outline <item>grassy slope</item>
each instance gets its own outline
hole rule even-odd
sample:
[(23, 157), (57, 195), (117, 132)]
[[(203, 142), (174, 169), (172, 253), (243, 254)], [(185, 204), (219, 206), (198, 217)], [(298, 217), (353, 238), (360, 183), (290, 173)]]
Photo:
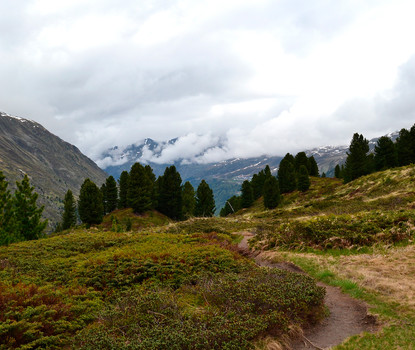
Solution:
[[(230, 233), (236, 228), (241, 229), (246, 224), (224, 219), (195, 219), (182, 223), (172, 223), (156, 212), (137, 217), (129, 210), (120, 210), (105, 218), (101, 226), (87, 230), (79, 228), (37, 241), (23, 242), (0, 248), (0, 349), (70, 348), (81, 349), (222, 349), (251, 349), (254, 342), (271, 332), (279, 338), (289, 333), (292, 326), (314, 321), (321, 317), (324, 310), (322, 303), (324, 292), (311, 278), (277, 270), (260, 270), (251, 262), (237, 253), (232, 243), (237, 238)], [(132, 220), (132, 231), (124, 232), (128, 219)]]
[(249, 223), (257, 233), (257, 238), (253, 244), (258, 249), (265, 250), (268, 257), (275, 261), (289, 260), (299, 265), (313, 276), (330, 284), (338, 286), (352, 295), (368, 302), (371, 306), (371, 311), (378, 316), (384, 327), (378, 334), (354, 337), (337, 348), (342, 349), (369, 349), (392, 348), (413, 349), (415, 334), (415, 230), (415, 165), (401, 168), (393, 169), (363, 177), (346, 185), (335, 179), (313, 179), (310, 192), (304, 193), (293, 193), (285, 196), (283, 205), (272, 211), (265, 211), (259, 200), (252, 210), (240, 213), (242, 218)]

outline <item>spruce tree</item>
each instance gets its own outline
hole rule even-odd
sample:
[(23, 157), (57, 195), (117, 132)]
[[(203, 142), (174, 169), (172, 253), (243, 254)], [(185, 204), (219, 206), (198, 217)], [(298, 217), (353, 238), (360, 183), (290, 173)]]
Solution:
[(10, 192), (7, 188), (8, 184), (2, 172), (0, 170), (0, 245), (7, 245), (18, 240), (15, 235), (15, 231), (13, 209), (13, 204)]
[(132, 208), (135, 213), (143, 213), (146, 211), (153, 209), (154, 184), (149, 176), (149, 172), (139, 163), (135, 163), (132, 167), (130, 171), (129, 178), (129, 183), (127, 196), (128, 206)]
[(101, 197), (102, 199), (103, 215), (106, 215), (108, 212), (107, 207), (108, 209), (107, 198), (107, 190), (106, 183), (103, 183), (101, 186), (100, 190), (102, 195)]
[(215, 203), (212, 189), (209, 186), (203, 179), (198, 187), (196, 192), (196, 196), (195, 215), (199, 217), (210, 217), (214, 215), (215, 209)]
[(15, 232), (16, 237), (26, 240), (32, 240), (37, 239), (43, 236), (43, 232), (47, 225), (47, 220), (42, 221), (42, 215), (44, 207), (38, 207), (36, 203), (38, 195), (30, 185), (28, 176), (26, 174), (20, 183), (18, 180), (16, 183), (17, 189), (15, 192), (13, 200), (14, 214), (16, 227)]
[(397, 155), (394, 142), (387, 136), (383, 136), (379, 138), (375, 147), (374, 161), (375, 169), (376, 171), (388, 169), (397, 166)]
[(127, 171), (123, 171), (120, 176), (119, 181), (119, 199), (118, 208), (122, 209), (128, 207), (127, 194), (128, 192), (129, 174)]
[(246, 180), (242, 183), (241, 190), (241, 204), (243, 208), (248, 208), (252, 205), (254, 201), (252, 188), (251, 183), (247, 180)]
[(241, 199), (241, 197), (239, 196), (233, 196), (227, 200), (223, 208), (221, 209), (220, 214), (221, 217), (224, 217), (234, 213), (238, 211), (242, 208)]
[(293, 191), (297, 189), (296, 176), (295, 169), (292, 161), (294, 158), (288, 153), (281, 161), (279, 166), (278, 173), (278, 180), (280, 188), (281, 193), (288, 193)]
[(346, 183), (351, 181), (370, 172), (369, 165), (369, 160), (368, 156), (369, 148), (369, 143), (367, 139), (355, 132), (352, 139), (347, 156), (345, 167), (344, 179)]
[(107, 213), (111, 213), (113, 211), (117, 208), (118, 196), (118, 191), (116, 182), (113, 176), (109, 176), (106, 180), (106, 211)]
[(413, 127), (410, 132), (406, 129), (401, 129), (399, 136), (396, 142), (396, 146), (398, 162), (399, 166), (403, 166), (408, 165), (415, 162), (415, 152), (414, 148), (415, 142), (415, 128)]
[(102, 193), (100, 189), (96, 185), (96, 184), (89, 179), (86, 179), (81, 186), (79, 199), (78, 202), (78, 211), (81, 221), (88, 226), (96, 224), (100, 224), (102, 222), (104, 209), (103, 206)]
[(302, 165), (301, 166), (299, 170), (298, 181), (298, 189), (303, 192), (307, 191), (310, 187), (310, 181), (308, 173), (306, 166)]
[(301, 166), (303, 165), (306, 166), (308, 172), (312, 171), (311, 170), (311, 164), (309, 158), (307, 157), (305, 152), (298, 152), (294, 159), (294, 165), (296, 173), (298, 174)]
[(182, 191), (182, 214), (185, 219), (189, 218), (194, 216), (195, 210), (196, 199), (195, 196), (195, 192), (194, 188), (188, 180), (184, 185)]
[(71, 190), (68, 190), (65, 195), (64, 202), (63, 201), (64, 206), (64, 210), (62, 216), (61, 230), (65, 230), (70, 228), (76, 225), (76, 205), (75, 200), (73, 194)]
[(267, 178), (264, 185), (264, 204), (265, 208), (269, 209), (273, 209), (277, 207), (280, 202), (280, 192), (279, 185), (277, 179), (273, 176)]
[(182, 180), (180, 175), (177, 171), (175, 166), (173, 165), (166, 168), (163, 176), (160, 177), (159, 182), (158, 210), (165, 215), (172, 219), (179, 220), (182, 218), (182, 191), (181, 184)]
[(309, 159), (310, 168), (309, 175), (312, 176), (318, 177), (319, 175), (319, 171), (317, 163), (314, 157), (315, 156), (310, 156)]

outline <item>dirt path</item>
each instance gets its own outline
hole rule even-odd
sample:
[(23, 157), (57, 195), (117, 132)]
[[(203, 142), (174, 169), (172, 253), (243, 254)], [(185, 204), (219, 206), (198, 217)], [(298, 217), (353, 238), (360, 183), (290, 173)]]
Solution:
[[(318, 285), (325, 287), (326, 291), (325, 303), (330, 311), (330, 316), (320, 324), (311, 328), (304, 330), (304, 336), (291, 344), (292, 350), (309, 349), (327, 349), (341, 343), (347, 338), (365, 331), (372, 332), (376, 330), (375, 319), (371, 316), (367, 314), (367, 306), (362, 302), (342, 293), (339, 288), (326, 285), (322, 283), (318, 283)], [(274, 267), (289, 270), (295, 272), (304, 273), (300, 268), (293, 264), (288, 262), (280, 263), (272, 263), (260, 254), (255, 254), (251, 252), (248, 245), (248, 240), (254, 235), (249, 232), (240, 232), (239, 234), (243, 235), (243, 239), (238, 245), (241, 251), (247, 255), (251, 256), (259, 266)]]

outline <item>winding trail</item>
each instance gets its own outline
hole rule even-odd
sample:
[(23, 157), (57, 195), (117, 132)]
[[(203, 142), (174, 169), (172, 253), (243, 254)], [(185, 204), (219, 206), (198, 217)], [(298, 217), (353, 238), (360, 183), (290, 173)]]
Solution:
[[(319, 324), (304, 330), (304, 335), (299, 339), (294, 340), (291, 344), (292, 350), (311, 349), (327, 349), (341, 343), (350, 336), (365, 332), (373, 332), (377, 331), (376, 320), (373, 316), (367, 314), (367, 305), (363, 302), (357, 300), (341, 292), (339, 288), (334, 287), (318, 282), (317, 284), (326, 288), (326, 292), (325, 303), (330, 312), (329, 316)], [(278, 263), (272, 263), (263, 257), (261, 253), (255, 254), (249, 249), (248, 240), (255, 235), (250, 232), (245, 231), (237, 233), (243, 236), (243, 240), (238, 245), (241, 252), (245, 255), (251, 256), (259, 266), (279, 268), (299, 273), (304, 273), (300, 268), (293, 264), (288, 262)]]

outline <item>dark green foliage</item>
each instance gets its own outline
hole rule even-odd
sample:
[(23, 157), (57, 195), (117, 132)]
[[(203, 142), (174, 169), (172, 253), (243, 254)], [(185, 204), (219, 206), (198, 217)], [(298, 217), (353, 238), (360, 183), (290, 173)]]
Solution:
[(307, 191), (310, 187), (310, 181), (307, 169), (304, 165), (301, 165), (300, 170), (299, 168), (298, 183), (298, 189), (303, 192)]
[(14, 224), (13, 205), (11, 196), (10, 192), (7, 188), (8, 184), (2, 172), (0, 170), (0, 245), (7, 245), (17, 240), (14, 236)]
[(120, 176), (119, 181), (119, 199), (118, 208), (122, 209), (128, 207), (127, 195), (128, 191), (129, 178), (129, 174), (127, 171), (123, 171)]
[(293, 160), (294, 160), (293, 156), (288, 153), (281, 161), (279, 166), (278, 173), (278, 180), (280, 188), (281, 193), (288, 193), (293, 191), (297, 189), (296, 179), (296, 175)]
[[(242, 350), (254, 349), (252, 342), (271, 330), (277, 330), (278, 335), (288, 334), (291, 324), (303, 324), (305, 320), (315, 322), (322, 318), (325, 289), (317, 286), (311, 277), (278, 269), (256, 269), (239, 274), (228, 273), (217, 276), (207, 276), (198, 280), (179, 291), (168, 289), (141, 289), (127, 293), (110, 305), (98, 316), (101, 322), (90, 328), (86, 329), (77, 336), (76, 348), (83, 350), (130, 349), (215, 350), (213, 349)], [(121, 328), (124, 335), (118, 334)]]
[(396, 146), (398, 162), (400, 166), (408, 165), (415, 162), (415, 124), (409, 131), (406, 129), (402, 129), (400, 132), (396, 142)]
[(267, 178), (271, 176), (271, 171), (268, 165), (267, 165), (264, 170), (261, 170), (258, 174), (254, 174), (251, 180), (251, 183), (253, 195), (253, 199), (255, 200), (259, 198), (263, 195), (263, 192), (264, 184)]
[(182, 180), (180, 175), (177, 171), (175, 166), (173, 165), (166, 168), (163, 176), (160, 177), (158, 185), (159, 189), (158, 202), (158, 210), (163, 214), (173, 219), (178, 220), (182, 219), (182, 191), (181, 184)]
[(248, 208), (252, 205), (254, 200), (253, 195), (252, 187), (250, 182), (247, 180), (246, 180), (242, 183), (241, 190), (241, 202), (242, 208)]
[(116, 182), (113, 176), (109, 176), (106, 180), (106, 213), (109, 213), (113, 211), (117, 208), (118, 198), (118, 191)]
[(296, 173), (299, 173), (300, 169), (301, 166), (304, 165), (309, 173), (311, 170), (311, 164), (309, 158), (307, 157), (305, 152), (298, 152), (294, 159), (294, 165)]
[(345, 183), (349, 182), (359, 177), (367, 174), (370, 172), (370, 168), (368, 156), (369, 148), (369, 144), (368, 140), (364, 138), (362, 134), (355, 133), (350, 144), (345, 165), (345, 170), (344, 177)]
[(71, 190), (68, 190), (66, 194), (65, 193), (64, 204), (64, 210), (62, 216), (61, 230), (65, 230), (70, 228), (76, 225), (76, 204)]
[(225, 217), (226, 216), (234, 213), (242, 209), (241, 197), (239, 196), (233, 196), (227, 200), (223, 208), (221, 209), (220, 214), (221, 217)]
[(25, 240), (32, 240), (40, 238), (43, 234), (43, 232), (47, 225), (47, 220), (43, 221), (41, 220), (44, 207), (37, 208), (36, 202), (38, 195), (30, 185), (28, 176), (26, 174), (21, 182), (16, 181), (17, 189), (14, 195), (13, 202), (15, 222), (15, 236)]
[(158, 191), (158, 187), (156, 184), (156, 177), (150, 165), (146, 165), (144, 168), (145, 172), (147, 176), (150, 180), (152, 184), (152, 192), (151, 196), (152, 204), (152, 208), (157, 208), (158, 204), (158, 195), (159, 195)]
[(375, 147), (374, 164), (377, 171), (391, 168), (397, 166), (397, 155), (395, 145), (391, 139), (386, 136), (382, 136), (384, 137), (379, 138)]
[(265, 182), (264, 187), (264, 204), (265, 208), (269, 209), (273, 209), (277, 207), (280, 202), (280, 192), (279, 185), (277, 179), (273, 176), (269, 176)]
[(317, 163), (314, 157), (315, 156), (310, 156), (309, 159), (310, 168), (309, 175), (312, 176), (318, 177), (319, 175), (319, 171)]
[(89, 225), (98, 224), (102, 223), (104, 209), (103, 206), (102, 193), (100, 189), (96, 185), (96, 184), (89, 179), (86, 179), (82, 185), (80, 190), (80, 194), (78, 204), (78, 211), (81, 221), (89, 226)]
[(127, 196), (128, 206), (132, 208), (135, 213), (142, 213), (153, 208), (154, 200), (154, 183), (149, 171), (144, 168), (140, 163), (135, 163), (132, 167), (130, 171), (129, 178), (129, 183)]
[(195, 216), (202, 217), (210, 217), (214, 215), (215, 209), (215, 203), (212, 189), (209, 186), (203, 179), (197, 188), (196, 195)]
[(102, 201), (103, 211), (103, 215), (106, 215), (108, 213), (107, 206), (107, 192), (106, 183), (103, 183), (101, 186), (100, 190), (102, 195)]
[(189, 218), (194, 216), (196, 201), (195, 195), (195, 191), (193, 187), (189, 181), (188, 181), (183, 185), (182, 192), (182, 214), (185, 219)]
[(335, 178), (341, 178), (341, 169), (338, 163), (335, 168), (334, 173)]

